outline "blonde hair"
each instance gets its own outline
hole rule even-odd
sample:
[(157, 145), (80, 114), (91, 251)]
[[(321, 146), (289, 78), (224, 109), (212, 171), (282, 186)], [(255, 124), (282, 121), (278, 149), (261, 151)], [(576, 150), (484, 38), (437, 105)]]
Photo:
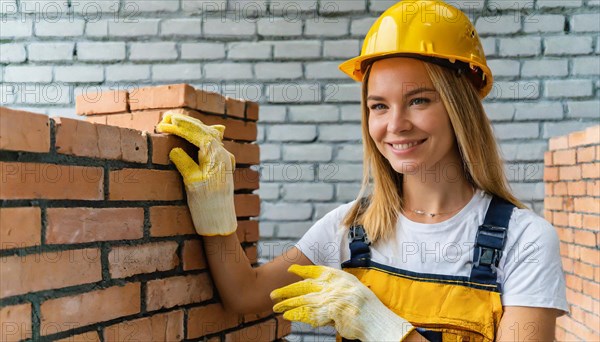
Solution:
[[(431, 63), (424, 62), (426, 70), (448, 113), (455, 135), (458, 148), (463, 164), (463, 171), (467, 180), (475, 187), (495, 196), (505, 199), (521, 209), (527, 207), (511, 193), (504, 171), (503, 163), (487, 116), (485, 112), (477, 90), (466, 77), (460, 75), (454, 70)], [(370, 66), (366, 68), (362, 89), (362, 121), (363, 155), (364, 159), (362, 185), (357, 200), (343, 220), (342, 224), (347, 227), (357, 224), (363, 225), (372, 243), (382, 238), (386, 240), (394, 235), (398, 216), (403, 207), (402, 189), (403, 175), (394, 170), (388, 161), (378, 150), (369, 133), (368, 120), (369, 110), (366, 103), (369, 75), (371, 70)], [(369, 196), (368, 206), (360, 200)]]

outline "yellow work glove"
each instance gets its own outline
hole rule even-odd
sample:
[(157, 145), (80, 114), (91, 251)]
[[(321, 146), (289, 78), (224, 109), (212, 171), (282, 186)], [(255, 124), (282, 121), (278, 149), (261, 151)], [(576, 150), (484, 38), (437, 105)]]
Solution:
[(233, 195), (234, 186), (233, 181), (233, 171), (235, 167), (235, 157), (225, 149), (222, 142), (223, 134), (225, 127), (221, 125), (207, 126), (197, 119), (181, 114), (167, 112), (160, 123), (156, 127), (157, 132), (169, 133), (177, 135), (185, 139), (199, 148), (197, 163), (180, 148), (172, 149), (169, 156), (181, 174), (186, 188), (188, 204), (195, 228), (198, 234), (206, 236), (221, 235), (230, 235), (236, 231), (237, 223)]
[(402, 341), (414, 328), (411, 324), (390, 310), (378, 299), (376, 295), (353, 275), (344, 271), (322, 266), (307, 266), (291, 265), (288, 271), (298, 275), (305, 280), (274, 290), (271, 294), (271, 299), (278, 303), (272, 308), (276, 312), (284, 312), (283, 317), (288, 320), (306, 323), (314, 327), (328, 325), (334, 325), (338, 333), (346, 339), (358, 339), (362, 341)]

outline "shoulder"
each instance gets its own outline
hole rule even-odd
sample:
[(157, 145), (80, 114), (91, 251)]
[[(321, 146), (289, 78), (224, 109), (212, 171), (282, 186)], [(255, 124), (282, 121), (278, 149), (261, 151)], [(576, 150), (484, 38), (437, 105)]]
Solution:
[(552, 225), (546, 220), (538, 215), (530, 209), (526, 209), (514, 208), (509, 224), (509, 230), (508, 234), (513, 237), (513, 242), (521, 245), (534, 244), (540, 246), (551, 247), (558, 246), (558, 236), (556, 231)]

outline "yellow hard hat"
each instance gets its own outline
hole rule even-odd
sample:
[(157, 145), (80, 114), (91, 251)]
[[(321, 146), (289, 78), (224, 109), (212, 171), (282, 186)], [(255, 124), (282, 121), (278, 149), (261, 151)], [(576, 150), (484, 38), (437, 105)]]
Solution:
[(472, 23), (462, 11), (450, 5), (438, 0), (405, 0), (397, 3), (384, 12), (371, 27), (365, 38), (360, 56), (348, 60), (339, 65), (340, 70), (356, 81), (362, 82), (365, 69), (369, 63), (377, 59), (398, 55), (413, 57), (444, 65), (465, 72), (479, 91), (480, 97), (484, 98), (492, 89), (493, 77), (490, 69), (487, 65), (483, 49), (477, 33)]

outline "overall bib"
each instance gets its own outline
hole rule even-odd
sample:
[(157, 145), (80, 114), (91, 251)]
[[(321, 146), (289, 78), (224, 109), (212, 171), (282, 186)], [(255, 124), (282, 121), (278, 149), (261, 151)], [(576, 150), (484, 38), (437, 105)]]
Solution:
[[(497, 280), (496, 268), (500, 260), (506, 239), (508, 225), (514, 205), (504, 200), (494, 196), (487, 210), (483, 225), (479, 226), (475, 243), (472, 269), (469, 277), (418, 273), (395, 268), (372, 261), (370, 257), (369, 242), (364, 229), (361, 225), (350, 226), (349, 237), (351, 259), (341, 264), (343, 270), (354, 275), (375, 293), (384, 305), (416, 327), (418, 332), (430, 341), (494, 341), (503, 312), (500, 298), (502, 290)], [(338, 336), (338, 341), (349, 341)]]

